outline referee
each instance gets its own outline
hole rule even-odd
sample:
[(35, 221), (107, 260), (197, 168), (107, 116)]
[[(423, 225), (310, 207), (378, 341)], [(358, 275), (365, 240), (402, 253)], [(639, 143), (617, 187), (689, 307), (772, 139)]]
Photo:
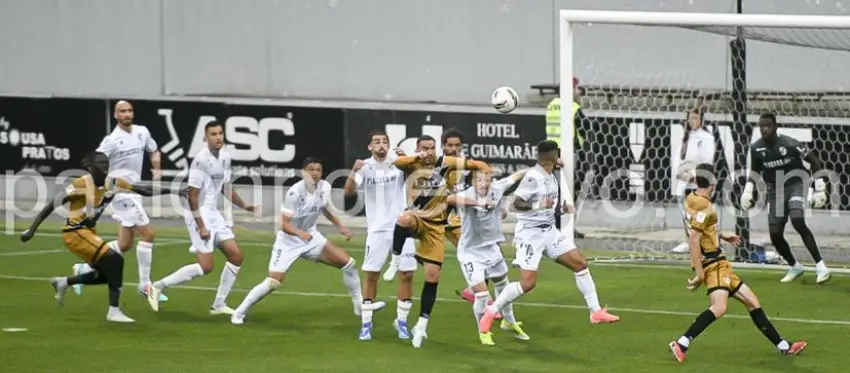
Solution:
[[(575, 176), (573, 192), (576, 205), (576, 217), (577, 219), (579, 210), (578, 202), (579, 190), (587, 170), (586, 153), (585, 128), (589, 122), (581, 110), (580, 101), (580, 88), (578, 78), (573, 77), (573, 101), (571, 107), (571, 114), (574, 119), (575, 135)], [(546, 126), (547, 140), (554, 141), (560, 145), (561, 136), (561, 104), (559, 96), (551, 100), (547, 106), (546, 113)], [(557, 228), (561, 228), (560, 204), (562, 199), (559, 194), (558, 204), (556, 211), (556, 224)], [(575, 238), (584, 238), (584, 234), (575, 230)], [(560, 183), (560, 171), (556, 171), (556, 178)]]

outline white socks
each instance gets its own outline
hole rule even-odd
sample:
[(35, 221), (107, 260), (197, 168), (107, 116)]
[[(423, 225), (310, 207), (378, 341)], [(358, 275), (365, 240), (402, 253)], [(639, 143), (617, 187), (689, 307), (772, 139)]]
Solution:
[(499, 294), (496, 299), (490, 307), (496, 311), (504, 309), (507, 305), (512, 303), (524, 294), (524, 292), (519, 282), (512, 282), (507, 284), (504, 288)]
[(235, 282), (238, 273), (241, 268), (229, 262), (226, 262), (222, 271), (219, 284), (213, 306), (213, 308), (222, 306), (226, 306), (226, 300)]
[(595, 283), (590, 273), (589, 269), (585, 269), (575, 273), (576, 284), (578, 288), (584, 296), (587, 305), (591, 312), (596, 312), (601, 310), (596, 290)]
[(343, 281), (353, 302), (355, 307), (359, 307), (363, 302), (361, 282), (356, 266), (356, 262), (352, 257), (345, 266), (341, 268), (343, 273)]
[(490, 299), (490, 294), (488, 290), (483, 292), (478, 292), (474, 293), (475, 299), (473, 305), (473, 311), (475, 318), (477, 324), (483, 316), (488, 303)]
[(243, 301), (234, 312), (239, 315), (246, 315), (249, 308), (279, 287), (281, 283), (276, 280), (271, 278), (267, 278), (259, 284), (252, 288)]
[(397, 320), (401, 321), (406, 322), (409, 314), (412, 308), (412, 301), (406, 301), (398, 300), (397, 305)]
[(197, 277), (203, 276), (204, 272), (200, 264), (194, 263), (182, 267), (169, 275), (153, 284), (157, 289), (162, 290), (166, 288), (175, 286), (189, 281)]
[(139, 282), (142, 285), (149, 283), (151, 281), (150, 276), (152, 260), (152, 253), (153, 243), (147, 242), (139, 241), (136, 248), (136, 255), (138, 264)]
[(816, 269), (822, 271), (827, 270), (827, 266), (826, 266), (824, 261), (822, 260), (816, 263)]
[[(501, 308), (501, 312), (504, 320), (509, 323), (515, 323), (516, 319), (514, 315), (513, 306), (512, 302)], [(507, 277), (500, 282), (494, 282), (494, 293), (497, 298), (509, 283)]]

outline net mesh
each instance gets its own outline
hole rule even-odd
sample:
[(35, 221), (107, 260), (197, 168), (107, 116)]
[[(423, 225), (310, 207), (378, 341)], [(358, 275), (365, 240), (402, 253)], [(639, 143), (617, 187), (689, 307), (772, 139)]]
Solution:
[[(575, 226), (584, 248), (602, 249), (597, 258), (687, 260), (686, 232), (681, 205), (681, 188), (676, 177), (681, 161), (687, 111), (698, 107), (704, 114), (704, 123), (714, 139), (714, 161), (721, 183), (728, 183), (716, 201), (722, 231), (733, 232), (748, 224), (752, 245), (726, 251), (739, 261), (777, 263), (781, 260), (772, 248), (768, 235), (766, 206), (762, 200), (748, 219), (741, 218), (734, 208), (739, 197), (741, 169), (748, 166), (749, 144), (760, 137), (756, 124), (759, 115), (768, 111), (779, 116), (780, 132), (806, 143), (837, 176), (830, 183), (830, 210), (808, 210), (807, 220), (827, 261), (846, 267), (850, 264), (850, 231), (841, 226), (850, 208), (845, 186), (850, 184), (850, 94), (843, 93), (844, 81), (819, 71), (842, 61), (850, 62), (850, 31), (806, 29), (743, 29), (748, 53), (740, 54), (732, 46), (738, 28), (728, 27), (687, 28), (611, 25), (575, 26), (573, 67), (583, 83), (581, 105), (591, 124), (587, 130), (588, 144), (576, 152), (579, 211)], [(732, 88), (743, 83), (744, 76), (733, 72), (735, 66), (746, 68), (746, 122), (735, 122), (734, 111), (741, 102), (733, 97)], [(799, 261), (810, 262), (811, 257), (789, 223), (785, 235)], [(608, 39), (612, 52), (588, 47)], [(621, 40), (610, 41), (610, 35), (621, 35)], [(823, 62), (821, 66), (813, 65), (811, 60)]]

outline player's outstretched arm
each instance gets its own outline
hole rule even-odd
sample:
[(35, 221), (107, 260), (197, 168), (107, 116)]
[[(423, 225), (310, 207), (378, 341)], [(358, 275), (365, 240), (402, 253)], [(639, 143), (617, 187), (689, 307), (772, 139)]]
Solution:
[(406, 172), (409, 171), (410, 167), (415, 163), (420, 160), (420, 155), (417, 153), (411, 156), (402, 156), (392, 162), (396, 167)]
[(466, 206), (483, 207), (487, 207), (489, 203), (484, 199), (480, 199), (470, 198), (464, 193), (457, 193), (447, 196), (447, 203), (452, 206)]
[[(49, 217), (56, 207), (65, 203), (69, 197), (68, 191), (62, 190), (56, 194), (53, 199), (49, 200), (45, 206), (34, 219), (31, 224), (21, 235), (21, 241), (26, 242), (30, 240), (34, 235), (39, 227), (47, 217)], [(69, 186), (69, 190), (74, 190), (70, 193), (81, 193), (73, 189), (73, 186)]]
[(514, 173), (503, 179), (501, 180), (509, 180), (509, 183), (512, 185), (522, 180), (525, 175), (527, 174), (530, 169), (531, 168), (525, 168)]
[(112, 181), (115, 184), (111, 187), (117, 190), (127, 191), (148, 197), (156, 195), (167, 194), (173, 193), (178, 195), (182, 191), (155, 187), (154, 186), (138, 184), (132, 184), (121, 178), (117, 178)]

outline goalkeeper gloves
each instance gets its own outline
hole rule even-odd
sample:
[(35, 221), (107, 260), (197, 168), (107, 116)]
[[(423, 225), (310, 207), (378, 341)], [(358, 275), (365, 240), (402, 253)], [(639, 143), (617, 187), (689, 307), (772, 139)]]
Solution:
[(813, 193), (810, 194), (810, 199), (809, 204), (814, 208), (822, 208), (826, 205), (827, 201), (826, 188), (826, 182), (822, 179), (816, 179), (814, 183), (814, 188)]
[(753, 205), (753, 198), (754, 186), (753, 182), (747, 182), (740, 198), (740, 205), (743, 210), (749, 210)]

